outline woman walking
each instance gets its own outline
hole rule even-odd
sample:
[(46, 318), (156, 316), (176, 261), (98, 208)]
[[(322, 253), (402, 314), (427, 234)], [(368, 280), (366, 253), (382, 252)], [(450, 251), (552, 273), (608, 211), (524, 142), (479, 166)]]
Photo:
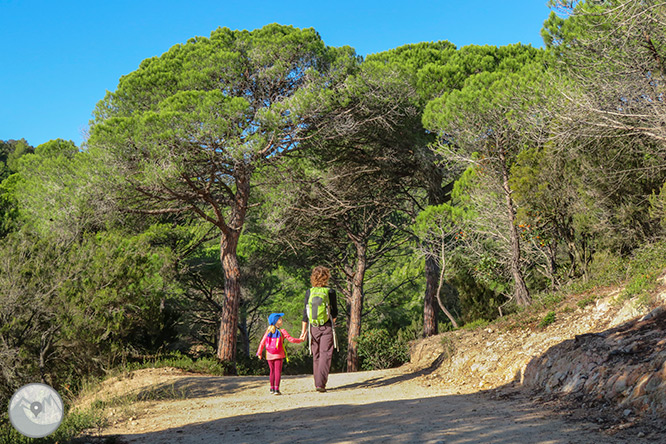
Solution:
[(311, 282), (312, 288), (306, 291), (304, 304), (302, 330), (300, 338), (305, 340), (306, 334), (310, 334), (310, 346), (313, 358), (313, 372), (315, 387), (318, 392), (326, 392), (326, 386), (330, 370), (334, 344), (334, 338), (333, 325), (338, 314), (337, 303), (337, 298), (335, 290), (328, 288), (330, 277), (330, 270), (322, 266), (318, 266), (313, 269), (311, 276)]

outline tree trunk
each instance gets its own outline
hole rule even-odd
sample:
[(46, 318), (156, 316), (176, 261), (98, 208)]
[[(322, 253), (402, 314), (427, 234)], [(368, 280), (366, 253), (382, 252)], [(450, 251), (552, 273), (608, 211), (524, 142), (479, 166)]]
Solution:
[(505, 195), (505, 200), (510, 232), (510, 247), (511, 251), (510, 264), (511, 273), (514, 280), (514, 296), (518, 305), (528, 305), (532, 302), (520, 268), (521, 255), (520, 246), (520, 240), (517, 228), (515, 224), (515, 213), (509, 183), (509, 175), (508, 166), (503, 151), (500, 149), (500, 157), (502, 173), (502, 184)]
[(450, 320), (454, 329), (459, 327), (455, 319), (452, 315), (444, 305), (441, 300), (441, 290), (444, 284), (445, 260), (445, 245), (442, 241), (440, 252), (440, 256), (441, 264), (439, 276), (438, 281), (438, 286), (436, 292), (436, 298), (439, 305), (441, 309)]
[(236, 250), (240, 233), (239, 231), (233, 231), (228, 235), (223, 235), (221, 241), (221, 261), (225, 279), (224, 287), (225, 291), (220, 328), (220, 332), (217, 355), (221, 361), (230, 363), (232, 373), (235, 368), (234, 363), (236, 355), (236, 333), (238, 329), (238, 311), (240, 304), (241, 289), (240, 284), (240, 270)]
[(425, 266), (426, 286), (424, 300), (423, 335), (425, 337), (433, 336), (437, 334), (437, 322), (436, 317), (437, 313), (436, 308), (436, 297), (439, 278), (439, 268), (435, 259), (431, 257), (426, 257), (425, 262)]
[[(425, 269), (426, 285), (424, 299), (423, 336), (426, 337), (432, 336), (437, 334), (437, 291), (440, 271), (437, 262), (432, 258), (426, 258), (425, 265)], [(443, 188), (442, 185), (443, 178), (440, 170), (433, 161), (431, 170), (428, 176), (429, 185), (427, 193), (428, 195), (428, 204), (432, 206), (436, 205), (440, 205), (450, 200), (450, 193), (454, 183), (452, 182)]]
[(223, 224), (222, 216), (215, 207), (222, 233), (220, 244), (220, 257), (225, 279), (224, 286), (224, 299), (220, 324), (220, 335), (218, 345), (217, 355), (220, 360), (228, 364), (230, 373), (235, 374), (236, 340), (241, 293), (240, 269), (237, 254), (237, 247), (246, 215), (250, 189), (250, 171), (240, 175), (240, 167), (236, 179), (236, 194), (231, 210), (228, 224)]
[(367, 266), (366, 254), (367, 250), (367, 245), (360, 243), (356, 243), (356, 249), (357, 253), (356, 264), (352, 280), (352, 288), (350, 304), (350, 310), (348, 332), (347, 372), (354, 372), (359, 370), (359, 362), (357, 338), (359, 337), (361, 330), (361, 319), (363, 304), (363, 281)]

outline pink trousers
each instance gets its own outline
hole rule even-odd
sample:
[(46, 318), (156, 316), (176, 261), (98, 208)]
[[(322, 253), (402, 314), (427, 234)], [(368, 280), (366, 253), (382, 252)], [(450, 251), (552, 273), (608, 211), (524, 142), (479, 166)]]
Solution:
[(281, 374), (283, 363), (283, 359), (277, 359), (273, 360), (267, 360), (269, 366), (270, 374), (270, 388), (272, 389), (279, 390), (280, 382), (281, 378)]

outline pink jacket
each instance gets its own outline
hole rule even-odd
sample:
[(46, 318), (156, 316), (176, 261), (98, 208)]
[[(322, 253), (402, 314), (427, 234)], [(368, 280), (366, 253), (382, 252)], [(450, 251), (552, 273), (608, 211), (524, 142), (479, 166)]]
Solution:
[[(284, 342), (282, 348), (278, 354), (270, 353), (266, 350), (266, 360), (284, 359), (285, 357)], [(294, 338), (290, 336), (286, 329), (279, 329), (284, 339), (285, 339), (292, 343), (300, 343), (304, 341), (299, 338)], [(263, 337), (259, 345), (256, 355), (260, 358), (265, 345), (267, 340), (267, 336), (268, 332), (266, 332)]]

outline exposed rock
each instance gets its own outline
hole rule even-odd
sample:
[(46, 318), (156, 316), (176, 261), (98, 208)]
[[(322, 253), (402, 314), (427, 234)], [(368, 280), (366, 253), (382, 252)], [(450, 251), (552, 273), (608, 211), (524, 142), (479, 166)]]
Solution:
[(625, 409), (631, 408), (636, 411), (666, 417), (666, 309), (659, 307), (647, 315), (601, 333), (584, 334), (551, 347), (548, 351), (528, 364), (524, 374), (523, 382), (526, 387), (544, 390), (548, 393), (574, 394), (579, 393), (600, 400), (602, 399)]

